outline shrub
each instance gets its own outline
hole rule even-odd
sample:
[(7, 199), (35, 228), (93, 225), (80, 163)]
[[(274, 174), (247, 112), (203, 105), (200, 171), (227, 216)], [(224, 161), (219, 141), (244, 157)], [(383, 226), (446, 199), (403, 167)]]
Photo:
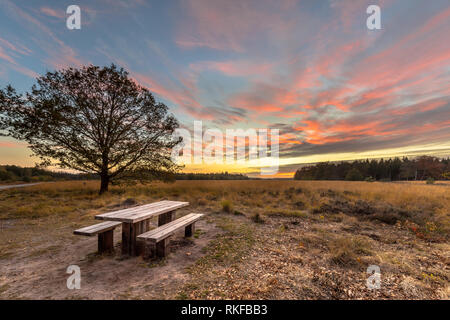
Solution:
[(224, 200), (221, 202), (222, 208), (222, 209), (224, 212), (231, 213), (233, 210), (233, 206), (231, 201), (229, 200)]
[(430, 177), (426, 180), (426, 184), (434, 184), (435, 183), (435, 179), (431, 177)]
[(345, 180), (350, 181), (359, 181), (363, 180), (363, 177), (361, 173), (358, 169), (354, 168), (350, 170), (349, 170), (345, 178)]
[(336, 239), (330, 243), (331, 261), (336, 264), (344, 266), (351, 266), (356, 265), (357, 260), (359, 255), (371, 255), (372, 253), (370, 248), (370, 244), (365, 239), (357, 237), (348, 238), (346, 237)]
[(265, 221), (260, 217), (259, 213), (257, 213), (251, 216), (251, 220), (256, 223), (264, 223)]
[(369, 176), (370, 177), (366, 177), (365, 180), (367, 182), (374, 182), (375, 180), (373, 177)]
[(122, 205), (127, 206), (131, 206), (137, 204), (137, 201), (133, 198), (128, 198), (124, 201), (123, 201)]

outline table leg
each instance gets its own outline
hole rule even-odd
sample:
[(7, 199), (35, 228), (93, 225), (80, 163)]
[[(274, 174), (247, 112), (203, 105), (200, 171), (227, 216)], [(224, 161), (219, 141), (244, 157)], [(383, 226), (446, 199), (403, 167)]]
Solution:
[(133, 255), (135, 254), (135, 250), (136, 234), (135, 225), (132, 223), (125, 223), (125, 221), (122, 225), (122, 254), (125, 255)]
[(165, 213), (158, 216), (158, 226), (160, 226), (170, 222), (174, 220), (175, 218), (175, 211), (171, 211), (166, 213)]
[(140, 254), (142, 250), (141, 245), (136, 240), (136, 236), (145, 232), (148, 231), (150, 223), (150, 219), (149, 219), (135, 223), (122, 223), (122, 254), (126, 255), (135, 256)]

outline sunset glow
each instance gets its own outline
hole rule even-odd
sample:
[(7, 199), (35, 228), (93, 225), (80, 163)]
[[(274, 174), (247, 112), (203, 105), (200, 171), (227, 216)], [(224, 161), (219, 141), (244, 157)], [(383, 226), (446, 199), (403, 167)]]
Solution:
[[(82, 16), (81, 30), (66, 29), (66, 7), (58, 2), (51, 5), (46, 1), (20, 2), (5, 0), (0, 2), (0, 84), (2, 88), (10, 83), (20, 90), (29, 90), (37, 76), (50, 70), (88, 64), (107, 65), (114, 63), (125, 68), (138, 83), (150, 89), (158, 99), (166, 104), (184, 128), (192, 129), (194, 120), (202, 121), (206, 128), (218, 128), (223, 131), (229, 128), (271, 128), (280, 130), (280, 171), (277, 177), (290, 177), (299, 166), (308, 163), (425, 154), (447, 157), (450, 153), (450, 3), (446, 0), (421, 1), (417, 0), (375, 0), (382, 9), (382, 30), (368, 30), (366, 26), (366, 9), (373, 1), (294, 1), (202, 1), (194, 0), (162, 2), (137, 0), (127, 1), (78, 1)], [(0, 164), (34, 165), (25, 143), (6, 138), (0, 138)], [(257, 176), (258, 169), (250, 163), (244, 165), (186, 165), (185, 172), (239, 172)]]

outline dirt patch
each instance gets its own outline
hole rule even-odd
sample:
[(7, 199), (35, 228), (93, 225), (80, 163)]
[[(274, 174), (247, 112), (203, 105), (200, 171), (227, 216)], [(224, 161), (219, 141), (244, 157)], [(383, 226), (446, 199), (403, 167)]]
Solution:
[[(222, 231), (213, 224), (202, 220), (197, 223), (197, 238), (184, 239), (182, 233), (175, 236), (169, 245), (171, 253), (167, 258), (160, 260), (145, 261), (140, 257), (136, 257), (123, 259), (120, 254), (120, 231), (115, 231), (115, 254), (102, 256), (95, 254), (97, 242), (96, 238), (74, 238), (75, 242), (64, 240), (57, 241), (50, 247), (35, 248), (12, 258), (0, 260), (0, 266), (2, 273), (0, 280), (1, 287), (0, 298), (7, 299), (110, 299), (116, 298), (129, 299), (165, 299), (172, 298), (177, 289), (189, 280), (190, 276), (185, 269), (204, 255), (203, 248)], [(81, 290), (67, 290), (66, 282), (69, 275), (65, 271), (69, 265), (79, 265), (81, 272)]]

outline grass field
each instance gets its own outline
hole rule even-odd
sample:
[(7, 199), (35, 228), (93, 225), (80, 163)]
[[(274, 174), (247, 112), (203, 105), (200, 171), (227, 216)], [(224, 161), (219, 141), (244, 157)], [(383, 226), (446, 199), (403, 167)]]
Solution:
[[(100, 183), (92, 181), (46, 183), (25, 188), (0, 190), (0, 299), (29, 298), (98, 299), (183, 299), (187, 298), (230, 299), (392, 299), (448, 299), (450, 295), (449, 279), (450, 183), (440, 182), (428, 186), (424, 182), (398, 183), (323, 181), (180, 181), (170, 184), (156, 183), (149, 185), (113, 186), (109, 193), (99, 196), (97, 192)], [(174, 238), (171, 244), (171, 254), (163, 260), (144, 261), (141, 257), (123, 259), (118, 249), (114, 255), (95, 255), (96, 239), (71, 235), (74, 229), (94, 223), (95, 214), (163, 199), (190, 201), (191, 206), (178, 211), (177, 216), (191, 212), (207, 213), (192, 239)], [(82, 289), (69, 291), (66, 286), (66, 267), (72, 264), (79, 265), (82, 271)], [(369, 290), (366, 286), (368, 265), (378, 265), (381, 270), (381, 290)], [(120, 230), (116, 230), (115, 238), (116, 246), (120, 245)]]

